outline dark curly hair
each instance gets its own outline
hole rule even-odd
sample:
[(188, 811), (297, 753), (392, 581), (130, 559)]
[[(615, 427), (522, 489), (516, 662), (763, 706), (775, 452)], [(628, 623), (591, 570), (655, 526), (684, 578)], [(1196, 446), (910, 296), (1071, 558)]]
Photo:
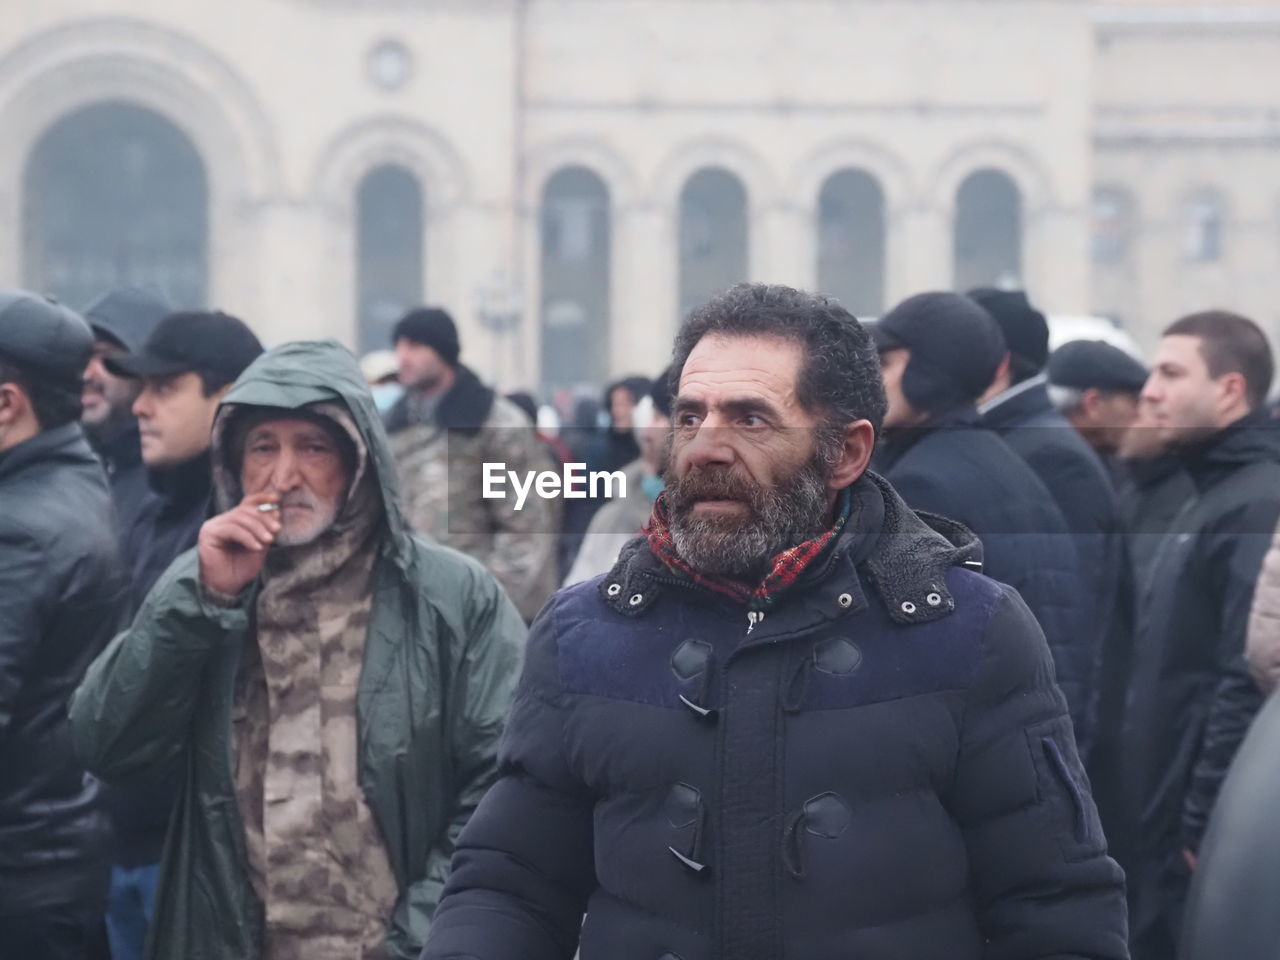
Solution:
[(878, 436), (888, 407), (877, 352), (867, 331), (847, 310), (829, 298), (782, 285), (743, 283), (726, 290), (690, 314), (676, 336), (669, 382), (676, 393), (684, 365), (696, 344), (707, 334), (775, 337), (799, 343), (804, 349), (804, 362), (798, 377), (797, 398), (806, 411), (823, 417), (822, 440), (832, 442), (848, 423), (864, 419), (872, 424)]

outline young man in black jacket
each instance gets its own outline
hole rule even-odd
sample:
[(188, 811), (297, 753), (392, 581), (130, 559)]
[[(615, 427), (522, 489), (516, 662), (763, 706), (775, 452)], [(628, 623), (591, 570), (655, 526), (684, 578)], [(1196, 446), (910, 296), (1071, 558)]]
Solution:
[(1138, 824), (1138, 862), (1129, 877), (1133, 898), (1133, 953), (1139, 960), (1162, 960), (1176, 953), (1186, 893), (1203, 833), (1226, 772), (1263, 699), (1244, 662), (1245, 636), (1255, 583), (1280, 512), (1280, 432), (1264, 407), (1273, 374), (1272, 353), (1263, 333), (1252, 320), (1217, 310), (1183, 317), (1165, 330), (1143, 396), (1161, 436), (1179, 456), (1196, 490), (1174, 519), (1138, 584), (1137, 624), (1123, 747), (1130, 779), (1129, 800)]
[(671, 465), (646, 535), (630, 543), (610, 573), (559, 592), (534, 624), (524, 672), (500, 757), (500, 776), (463, 832), (424, 960), (565, 960), (578, 948), (582, 960), (900, 960), (904, 958), (1123, 960), (1126, 956), (1122, 873), (1108, 857), (1043, 634), (1016, 591), (978, 574), (980, 546), (959, 524), (914, 514), (888, 483), (866, 470), (886, 404), (874, 347), (859, 324), (834, 302), (785, 287), (741, 284), (694, 312), (676, 341)]
[(44, 960), (85, 960), (100, 928), (108, 885), (107, 824), (100, 804), (99, 786), (73, 756), (65, 706), (87, 667), (120, 626), (127, 597), (119, 568), (107, 480), (79, 425), (82, 374), (92, 350), (93, 336), (83, 320), (65, 307), (23, 291), (0, 292), (0, 956)]
[[(131, 571), (131, 619), (158, 579), (178, 556), (195, 546), (200, 528), (210, 514), (213, 478), (210, 460), (211, 428), (218, 404), (238, 377), (262, 351), (261, 343), (242, 321), (220, 312), (178, 312), (165, 317), (140, 346), (129, 352), (113, 352), (103, 361), (110, 374), (136, 383), (139, 391), (132, 409), (139, 423), (141, 457), (146, 467), (149, 491), (124, 539), (124, 557)], [(106, 796), (114, 827), (113, 878), (107, 920), (113, 960), (136, 960), (141, 957), (152, 907), (162, 848), (173, 802), (176, 773), (167, 767), (108, 784)]]

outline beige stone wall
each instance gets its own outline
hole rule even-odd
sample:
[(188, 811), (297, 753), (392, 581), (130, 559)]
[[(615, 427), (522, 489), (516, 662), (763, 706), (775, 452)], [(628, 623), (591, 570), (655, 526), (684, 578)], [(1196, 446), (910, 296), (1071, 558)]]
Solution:
[[(875, 174), (886, 196), (886, 299), (950, 285), (955, 191), (969, 172), (995, 166), (1017, 183), (1024, 202), (1023, 280), (1051, 313), (1120, 310), (1141, 336), (1184, 308), (1218, 301), (1275, 321), (1280, 164), (1268, 113), (1280, 66), (1275, 28), (1218, 29), (1171, 25), (1165, 7), (1066, 0), (329, 0), (10, 0), (0, 10), (0, 272), (22, 279), (22, 172), (33, 143), (59, 116), (96, 101), (122, 99), (159, 111), (187, 134), (206, 162), (211, 194), (211, 301), (251, 320), (270, 342), (320, 334), (354, 342), (354, 191), (363, 174), (380, 163), (399, 162), (418, 174), (426, 197), (425, 275), (428, 298), (453, 310), (462, 324), (465, 358), (510, 386), (536, 383), (539, 371), (539, 202), (546, 180), (565, 164), (584, 164), (606, 181), (612, 202), (611, 369), (617, 373), (661, 367), (676, 322), (678, 197), (687, 176), (705, 165), (724, 166), (743, 180), (749, 201), (751, 278), (812, 285), (816, 277), (816, 203), (823, 180), (838, 169), (856, 167)], [(1132, 265), (1096, 270), (1089, 260), (1090, 192), (1103, 180), (1134, 191), (1140, 215)], [(1222, 188), (1230, 215), (1222, 263), (1187, 269), (1177, 256), (1177, 206), (1184, 192), (1206, 183)], [(499, 345), (477, 327), (477, 292), (500, 272), (522, 291), (524, 308), (520, 334)], [(388, 93), (368, 80), (364, 61), (375, 44), (391, 36), (413, 52), (413, 73), (404, 87)], [(1248, 129), (1226, 137), (1224, 115)], [(1212, 137), (1181, 129), (1216, 123)]]

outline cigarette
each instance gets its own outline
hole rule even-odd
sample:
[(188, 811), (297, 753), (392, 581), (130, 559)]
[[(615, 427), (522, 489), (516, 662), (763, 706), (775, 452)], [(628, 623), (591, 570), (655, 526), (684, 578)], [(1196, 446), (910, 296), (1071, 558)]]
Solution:
[(277, 511), (280, 509), (279, 504), (273, 503), (264, 503), (258, 505), (256, 508), (257, 512), (264, 513)]

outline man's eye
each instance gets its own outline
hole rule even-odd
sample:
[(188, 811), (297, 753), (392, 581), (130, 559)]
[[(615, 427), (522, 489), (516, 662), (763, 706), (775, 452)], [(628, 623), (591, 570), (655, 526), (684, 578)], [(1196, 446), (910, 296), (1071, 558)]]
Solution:
[(764, 419), (758, 415), (753, 414), (749, 414), (741, 417), (741, 423), (745, 426), (753, 428), (766, 425)]
[(701, 419), (697, 415), (691, 414), (684, 414), (678, 420), (679, 426), (687, 428), (697, 426)]

